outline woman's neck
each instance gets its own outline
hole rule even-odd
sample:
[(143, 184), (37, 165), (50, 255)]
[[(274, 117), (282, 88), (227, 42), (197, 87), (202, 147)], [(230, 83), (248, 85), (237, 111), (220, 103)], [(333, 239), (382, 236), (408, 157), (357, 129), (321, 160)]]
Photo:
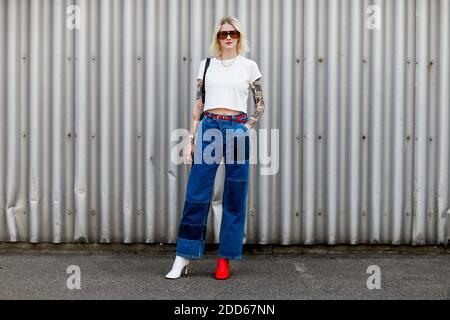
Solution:
[(237, 53), (235, 49), (230, 49), (232, 50), (223, 50), (220, 56), (223, 60), (229, 59), (233, 59), (233, 58), (237, 57)]

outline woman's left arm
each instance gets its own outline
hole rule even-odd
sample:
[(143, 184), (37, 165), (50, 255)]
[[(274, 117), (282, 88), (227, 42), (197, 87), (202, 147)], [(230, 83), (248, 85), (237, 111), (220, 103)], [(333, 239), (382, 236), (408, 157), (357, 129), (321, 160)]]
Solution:
[(246, 124), (249, 128), (253, 128), (261, 117), (265, 110), (264, 98), (263, 97), (261, 83), (261, 78), (259, 78), (250, 84), (250, 89), (252, 93), (254, 100), (255, 105), (255, 109), (254, 114), (250, 115), (249, 119), (246, 123)]

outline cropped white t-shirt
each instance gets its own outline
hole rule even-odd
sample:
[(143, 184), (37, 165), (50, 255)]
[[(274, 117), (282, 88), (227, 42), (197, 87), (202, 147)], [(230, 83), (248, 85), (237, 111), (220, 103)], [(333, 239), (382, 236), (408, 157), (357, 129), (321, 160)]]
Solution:
[[(240, 55), (235, 58), (229, 59), (224, 59), (223, 63), (228, 66), (234, 59), (236, 59), (231, 66), (227, 67), (223, 65), (220, 59), (212, 57), (206, 75), (205, 96), (204, 111), (214, 108), (223, 107), (247, 113), (247, 103), (249, 91), (249, 84), (262, 76), (260, 71), (256, 62)], [(197, 77), (199, 79), (203, 79), (204, 70), (207, 59), (201, 61)]]

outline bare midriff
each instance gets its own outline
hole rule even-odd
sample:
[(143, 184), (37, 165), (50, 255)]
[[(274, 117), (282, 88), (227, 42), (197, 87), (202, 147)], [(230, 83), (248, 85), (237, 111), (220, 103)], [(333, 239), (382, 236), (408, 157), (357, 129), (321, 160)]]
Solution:
[(238, 111), (222, 107), (217, 107), (219, 108), (215, 108), (206, 110), (206, 111), (217, 114), (229, 115), (230, 114), (238, 114), (241, 112), (239, 111)]

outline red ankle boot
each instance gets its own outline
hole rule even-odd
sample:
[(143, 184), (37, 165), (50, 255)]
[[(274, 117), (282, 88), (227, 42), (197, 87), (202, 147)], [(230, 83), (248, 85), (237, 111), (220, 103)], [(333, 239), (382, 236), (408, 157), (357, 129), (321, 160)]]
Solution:
[(228, 278), (229, 276), (229, 260), (225, 258), (218, 258), (217, 261), (217, 267), (215, 277), (219, 280), (224, 280)]

